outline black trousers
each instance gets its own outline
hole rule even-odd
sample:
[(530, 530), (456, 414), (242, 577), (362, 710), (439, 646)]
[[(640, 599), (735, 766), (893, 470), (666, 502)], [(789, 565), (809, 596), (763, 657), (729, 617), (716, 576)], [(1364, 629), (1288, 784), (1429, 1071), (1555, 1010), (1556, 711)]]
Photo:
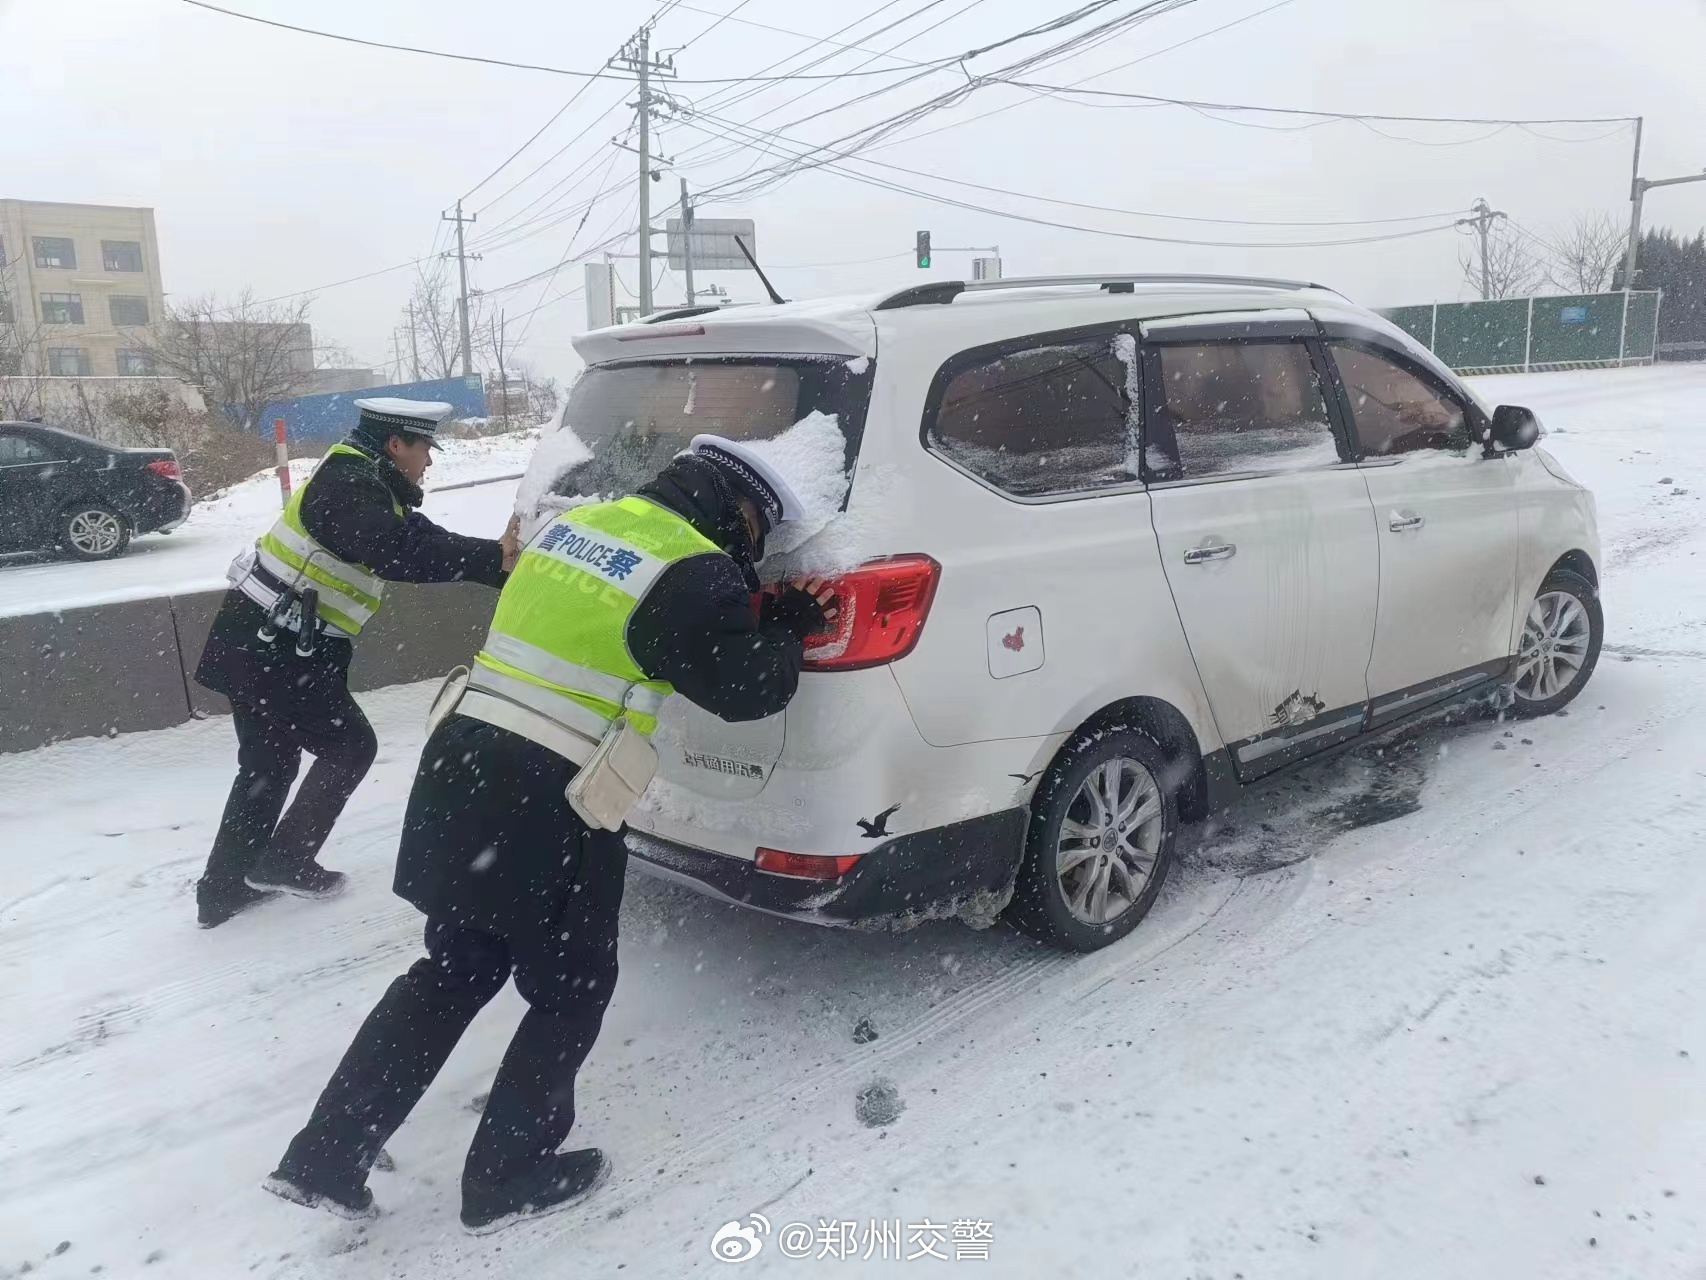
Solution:
[[(227, 889), (240, 881), (267, 848), (285, 861), (300, 864), (315, 859), (347, 802), (373, 763), (377, 750), (376, 735), (341, 679), (316, 686), (311, 697), (285, 695), (265, 702), (233, 701), (233, 723), (238, 741), (238, 769), (199, 888), (204, 892)], [(315, 759), (287, 813), (283, 808), (306, 751)]]
[(598, 1035), (617, 977), (618, 920), (627, 852), (619, 834), (581, 829), (569, 875), (566, 905), (549, 936), (529, 933), (512, 937), (431, 919), (425, 937), (427, 954), (392, 984), (363, 1024), (321, 1095), (307, 1124), (292, 1140), (280, 1168), (319, 1186), (359, 1185), (381, 1148), (412, 1111), (474, 1018), (513, 974), (519, 992), (530, 1006), (508, 1046), (465, 1161), (463, 1182), (492, 1186), (525, 1176), (564, 1142), (575, 1122), (574, 1079)]

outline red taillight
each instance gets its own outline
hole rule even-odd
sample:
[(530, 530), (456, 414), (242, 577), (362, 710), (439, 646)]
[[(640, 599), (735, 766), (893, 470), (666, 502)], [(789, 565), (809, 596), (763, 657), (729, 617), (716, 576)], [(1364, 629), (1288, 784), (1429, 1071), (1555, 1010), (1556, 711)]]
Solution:
[(152, 460), (145, 464), (146, 469), (163, 478), (171, 480), (179, 480), (181, 476), (179, 465), (174, 458)]
[(850, 871), (862, 855), (808, 855), (761, 847), (757, 849), (756, 864), (759, 870), (774, 874), (803, 878), (825, 880), (836, 879)]
[(928, 555), (910, 554), (872, 562), (832, 580), (831, 585), (838, 598), (839, 611), (834, 632), (806, 637), (803, 666), (812, 671), (850, 670), (886, 664), (908, 655), (917, 643), (929, 611), (940, 574), (940, 565)]

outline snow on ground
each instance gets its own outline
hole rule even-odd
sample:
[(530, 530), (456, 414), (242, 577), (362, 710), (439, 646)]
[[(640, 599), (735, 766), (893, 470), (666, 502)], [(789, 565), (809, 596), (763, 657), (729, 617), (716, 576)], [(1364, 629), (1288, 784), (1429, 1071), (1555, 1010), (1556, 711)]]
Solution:
[[(419, 949), (419, 918), (388, 891), (398, 823), (421, 737), (428, 685), (364, 694), (382, 754), (333, 836), (324, 861), (353, 874), (354, 890), (333, 903), (273, 902), (212, 933), (195, 929), (190, 887), (216, 823), (235, 754), (223, 719), (0, 759), (0, 1273), (296, 1278), (677, 1276), (718, 1274), (711, 1235), (756, 1209), (774, 1224), (856, 1221), (858, 1260), (789, 1261), (770, 1235), (752, 1273), (1219, 1278), (1696, 1277), (1706, 1273), (1706, 787), (1706, 593), (1697, 554), (1706, 544), (1693, 494), (1706, 482), (1706, 369), (1483, 379), (1489, 398), (1530, 403), (1555, 432), (1547, 445), (1601, 495), (1610, 644), (1592, 685), (1566, 716), (1512, 726), (1476, 719), (1311, 768), (1187, 836), (1187, 857), (1151, 918), (1123, 943), (1088, 958), (1050, 952), (1011, 932), (938, 924), (900, 935), (821, 930), (721, 906), (635, 874), (624, 907), (621, 984), (581, 1081), (576, 1138), (611, 1150), (618, 1177), (586, 1205), (492, 1238), (467, 1238), (456, 1225), (458, 1174), (475, 1113), (522, 1006), (508, 990), (485, 1012), (391, 1148), (398, 1169), (371, 1177), (384, 1216), (359, 1226), (308, 1213), (257, 1190), (367, 1010)], [(989, 1261), (862, 1261), (871, 1220), (915, 1225), (991, 1222)], [(875, 1085), (891, 1123), (861, 1124), (857, 1096)]]
[[(0, 557), (0, 617), (224, 587), (226, 569), (235, 555), (268, 528), (282, 505), (275, 475), (270, 468), (214, 497), (196, 499), (189, 519), (172, 533), (154, 533), (135, 539), (126, 555), (111, 561), (84, 563), (36, 555)], [(497, 538), (510, 516), (515, 480), (435, 493), (436, 487), (522, 473), (539, 435), (536, 430), (476, 439), (444, 441), (427, 476), (424, 513), (455, 532)], [(310, 477), (318, 460), (298, 459), (290, 464), (294, 485)]]

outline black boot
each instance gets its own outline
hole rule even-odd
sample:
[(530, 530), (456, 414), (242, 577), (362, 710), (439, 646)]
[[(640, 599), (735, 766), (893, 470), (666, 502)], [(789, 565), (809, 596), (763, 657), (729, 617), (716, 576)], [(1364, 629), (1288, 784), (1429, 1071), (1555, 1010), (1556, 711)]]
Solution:
[(268, 850), (262, 853), (245, 877), (245, 883), (250, 889), (281, 891), (298, 897), (321, 900), (338, 896), (347, 886), (347, 877), (342, 873), (325, 869), (313, 861), (297, 864), (284, 861)]
[(198, 921), (201, 928), (213, 928), (227, 921), (237, 914), (269, 898), (271, 894), (251, 887), (241, 881), (229, 885), (211, 886), (204, 881), (197, 884)]
[(607, 1180), (612, 1164), (600, 1149), (589, 1148), (552, 1155), (534, 1171), (508, 1182), (491, 1187), (464, 1178), (461, 1222), (471, 1234), (486, 1234), (521, 1220), (542, 1216), (568, 1207), (590, 1194)]
[(353, 1220), (370, 1219), (377, 1216), (372, 1194), (363, 1181), (364, 1174), (355, 1175), (357, 1180), (334, 1182), (315, 1178), (282, 1165), (261, 1183), (264, 1189), (281, 1198), (306, 1207), (324, 1209), (338, 1216)]

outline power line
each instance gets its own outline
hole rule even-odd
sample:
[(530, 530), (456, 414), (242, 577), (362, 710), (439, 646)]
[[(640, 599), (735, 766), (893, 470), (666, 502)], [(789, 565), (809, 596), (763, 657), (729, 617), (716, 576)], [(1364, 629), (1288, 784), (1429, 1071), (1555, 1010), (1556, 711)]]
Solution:
[[(1233, 28), (1292, 4), (1296, 0), (1278, 0), (1278, 2), (1183, 40), (1086, 77), (1084, 82), (1105, 77)], [(874, 149), (884, 149), (909, 143), (1027, 105), (1049, 95), (1033, 94), (1033, 96), (916, 134), (908, 135), (882, 144)]]
[[(182, 3), (230, 17), (262, 25), (361, 46), (453, 60), (584, 79), (632, 82), (630, 77), (599, 72), (591, 72), (373, 40), (278, 21), (221, 7), (202, 0), (181, 0)], [(904, 68), (887, 68), (872, 71), (819, 76), (796, 75), (772, 77), (747, 76), (685, 79), (678, 82), (684, 84), (733, 85), (760, 82), (783, 82), (805, 79), (835, 80), (850, 74), (869, 75), (892, 74)], [(951, 65), (956, 59), (943, 59), (943, 65)], [(664, 13), (674, 6), (666, 5)]]
[[(462, 199), (467, 200), (476, 192), (524, 152), (578, 101), (591, 86), (593, 81), (589, 79), (532, 135), (483, 179), (463, 195)], [(655, 23), (681, 1), (669, 0), (666, 4), (655, 13), (650, 21)]]
[[(834, 44), (834, 37), (842, 35), (892, 9), (900, 0), (888, 0), (884, 4), (802, 49), (761, 69), (766, 72), (809, 53), (819, 45)], [(766, 91), (763, 85), (742, 91), (723, 89), (710, 94), (703, 105), (727, 110)], [(928, 0), (923, 4), (859, 38), (869, 41), (914, 20), (947, 0)], [(836, 59), (846, 47), (838, 46), (796, 68), (797, 72), (809, 71)], [(760, 120), (786, 107), (805, 95), (797, 96), (762, 111), (751, 120)], [(731, 150), (705, 159), (702, 163), (715, 163), (735, 153)], [(890, 53), (916, 36), (897, 41), (883, 52)], [(693, 149), (678, 158), (678, 162), (695, 156), (703, 147)], [(874, 56), (855, 66), (860, 69), (875, 61)], [(900, 88), (916, 77), (910, 77), (891, 88)], [(935, 30), (940, 22), (926, 30)]]
[[(734, 14), (739, 8), (744, 7), (744, 3), (721, 17), (707, 32), (724, 21), (731, 21), (747, 26), (808, 41), (810, 47), (820, 44), (827, 44), (839, 50), (867, 53), (890, 58), (908, 68), (917, 68), (924, 65), (896, 57), (888, 52), (871, 50), (855, 44), (840, 44), (828, 38), (811, 36), (800, 32), (747, 19), (735, 18)], [(712, 11), (697, 8), (683, 2), (679, 7), (692, 12), (713, 16)], [(682, 46), (671, 52), (679, 52), (689, 46)]]
[[(683, 52), (714, 31), (726, 21), (734, 20), (734, 15), (753, 1), (751, 0), (741, 0), (731, 10), (716, 16), (716, 20), (693, 37), (685, 44), (672, 48), (666, 52), (678, 53)], [(695, 9), (692, 11), (704, 14), (710, 11)], [(692, 6), (681, 6), (689, 8)]]
[[(1322, 220), (1281, 220), (1247, 219), (1167, 213), (1108, 206), (1028, 193), (912, 168), (849, 153), (835, 152), (830, 148), (816, 147), (815, 151), (827, 151), (839, 158), (961, 187), (1090, 211), (1171, 221), (1238, 226), (1299, 227), (1335, 227), (1393, 225), (1458, 217), (1462, 210), (1432, 211), (1425, 214), (1357, 219)], [(796, 146), (808, 146), (774, 131), (756, 130), (706, 114), (699, 117), (756, 135), (766, 135)]]
[[(506, 217), (497, 221), (476, 243), (482, 248), (498, 248), (500, 237), (511, 236), (505, 243), (514, 243), (513, 233), (551, 219), (558, 211), (558, 206), (581, 185), (595, 168), (601, 154), (593, 151), (560, 178)], [(566, 150), (611, 113), (606, 112), (561, 149), (557, 155)], [(548, 205), (532, 217), (527, 216), (534, 208), (549, 200)], [(555, 159), (555, 155), (535, 169), (534, 174)], [(576, 210), (571, 210), (565, 217), (572, 217)]]
[(462, 200), (467, 200), (505, 169), (535, 142), (591, 88), (593, 81), (588, 79), (540, 128), (462, 196)]
[(1145, 242), (1226, 248), (1259, 249), (1317, 248), (1356, 245), (1409, 238), (1452, 228), (1452, 222), (1401, 231), (1364, 236), (1322, 240), (1265, 242), (1217, 241), (1178, 237), (1168, 237), (1080, 225), (1003, 210), (921, 190), (888, 180), (854, 172), (832, 162), (813, 165), (854, 181), (934, 203), (1010, 220), (1057, 229)]
[[(1028, 70), (1105, 42), (1132, 27), (1195, 2), (1191, 0), (1149, 0), (1136, 8), (1069, 37), (1055, 44), (1027, 55), (991, 73), (977, 77), (962, 67), (967, 82), (828, 143), (829, 148), (844, 148), (846, 153), (862, 151), (916, 120), (953, 105), (990, 83), (1006, 82)], [(749, 197), (816, 163), (809, 155), (775, 166), (744, 186), (739, 185), (747, 175), (719, 184), (710, 190), (729, 199)], [(828, 110), (842, 110), (878, 95), (868, 92)], [(827, 110), (811, 114), (786, 127), (794, 127), (828, 114)], [(890, 92), (922, 77), (915, 75), (882, 91)], [(1007, 44), (1026, 35), (1021, 33), (999, 43)], [(1053, 30), (1053, 22), (1042, 25)]]
[(1222, 111), (1316, 117), (1334, 120), (1524, 126), (1555, 124), (1626, 124), (1635, 122), (1635, 116), (1536, 118), (1512, 118), (1429, 116), (1333, 111), (1224, 103), (1111, 90), (1029, 83), (1016, 80), (1007, 80), (1015, 86), (1071, 96), (1080, 95), (1141, 101), (1155, 104), (1180, 106)]

